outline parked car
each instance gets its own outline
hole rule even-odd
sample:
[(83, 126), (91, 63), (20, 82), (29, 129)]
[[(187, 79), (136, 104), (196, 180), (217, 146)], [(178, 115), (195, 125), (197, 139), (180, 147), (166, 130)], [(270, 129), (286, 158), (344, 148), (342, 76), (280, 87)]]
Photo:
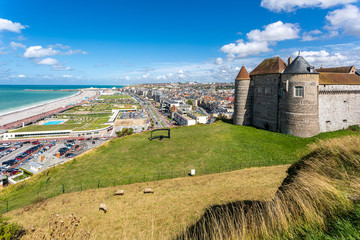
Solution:
[(76, 154), (74, 153), (68, 153), (64, 155), (66, 156), (64, 157), (71, 158), (76, 156)]
[(37, 145), (41, 143), (39, 141), (35, 141), (31, 143), (34, 145)]
[(92, 144), (95, 144), (97, 142), (93, 141), (92, 140)]
[(105, 140), (104, 141), (108, 139), (106, 137), (102, 137), (101, 140)]
[(22, 143), (24, 144), (30, 144), (30, 141), (26, 141), (24, 142)]

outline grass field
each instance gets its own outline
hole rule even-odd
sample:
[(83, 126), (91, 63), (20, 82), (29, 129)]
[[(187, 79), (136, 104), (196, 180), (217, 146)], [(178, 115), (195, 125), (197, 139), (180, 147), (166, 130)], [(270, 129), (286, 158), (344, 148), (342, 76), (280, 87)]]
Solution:
[[(79, 131), (99, 129), (106, 127), (105, 123), (109, 120), (111, 114), (89, 114), (85, 115), (79, 115), (71, 116), (71, 119), (62, 124), (54, 125), (32, 125), (12, 131), (13, 132), (23, 132), (46, 131), (69, 130)], [(61, 119), (69, 118), (69, 115), (64, 114), (60, 115)], [(52, 119), (55, 120), (57, 119)]]
[(65, 192), (79, 191), (85, 189), (147, 181), (184, 176), (192, 169), (196, 168), (197, 174), (203, 174), (228, 171), (254, 166), (266, 166), (293, 163), (307, 152), (307, 145), (317, 140), (349, 135), (358, 133), (344, 130), (322, 134), (312, 138), (303, 138), (261, 130), (250, 127), (238, 126), (222, 122), (211, 125), (200, 125), (188, 127), (180, 127), (171, 129), (171, 139), (149, 141), (150, 132), (114, 140), (68, 163), (51, 169), (46, 178), (45, 173), (34, 176), (28, 181), (7, 188), (0, 192), (0, 211), (17, 208), (31, 203), (38, 198), (49, 198)]
[(103, 95), (98, 98), (100, 99), (120, 99), (129, 98), (133, 98), (129, 95)]
[[(62, 195), (24, 208), (18, 209), (7, 214), (15, 221), (20, 223), (27, 229), (31, 228), (47, 230), (51, 217), (50, 213), (54, 212), (65, 218), (74, 213), (81, 218), (78, 228), (90, 231), (90, 239), (170, 239), (183, 230), (185, 226), (194, 223), (203, 213), (204, 209), (211, 205), (226, 203), (230, 201), (251, 199), (256, 200), (270, 200), (285, 176), (288, 165), (270, 167), (246, 169), (227, 173), (214, 174), (203, 176), (167, 180), (121, 186), (125, 191), (125, 196), (112, 196), (119, 187), (112, 187), (103, 189), (86, 191)], [(98, 207), (100, 203), (105, 203), (108, 208), (108, 213), (99, 212)], [(147, 187), (151, 187), (156, 192), (151, 195), (145, 195), (141, 192)], [(40, 239), (36, 232), (25, 237), (25, 239)]]

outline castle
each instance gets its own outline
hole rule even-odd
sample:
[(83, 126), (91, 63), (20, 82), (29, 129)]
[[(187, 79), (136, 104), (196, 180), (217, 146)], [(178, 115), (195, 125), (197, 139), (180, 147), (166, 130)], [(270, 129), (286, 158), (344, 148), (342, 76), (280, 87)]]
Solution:
[(352, 125), (360, 124), (360, 74), (354, 66), (316, 69), (307, 62), (300, 54), (292, 61), (291, 56), (286, 64), (280, 57), (265, 59), (249, 74), (243, 65), (235, 80), (235, 93), (233, 122), (237, 125), (249, 125), (277, 132), (303, 137), (310, 137), (324, 132), (347, 128)]

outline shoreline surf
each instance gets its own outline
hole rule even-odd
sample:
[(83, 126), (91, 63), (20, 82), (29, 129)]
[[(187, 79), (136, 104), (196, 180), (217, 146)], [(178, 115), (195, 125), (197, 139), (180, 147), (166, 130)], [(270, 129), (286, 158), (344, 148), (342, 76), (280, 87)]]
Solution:
[(28, 104), (30, 105), (25, 105), (13, 108), (7, 109), (3, 110), (5, 111), (0, 111), (0, 117), (3, 117), (7, 115), (12, 114), (23, 111), (31, 109), (37, 107), (41, 106), (41, 105), (53, 103), (58, 101), (73, 97), (81, 93), (82, 90), (76, 90), (76, 92), (74, 92), (74, 94), (68, 96), (51, 99), (45, 100), (38, 102)]

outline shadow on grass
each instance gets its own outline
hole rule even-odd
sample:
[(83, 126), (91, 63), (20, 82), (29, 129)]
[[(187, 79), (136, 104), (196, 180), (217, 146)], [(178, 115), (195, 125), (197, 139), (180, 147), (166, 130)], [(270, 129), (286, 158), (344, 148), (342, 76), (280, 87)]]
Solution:
[(262, 201), (257, 201), (245, 200), (243, 201), (237, 201), (225, 204), (210, 206), (212, 207), (207, 208), (205, 212), (196, 223), (187, 228), (185, 232), (175, 238), (176, 240), (199, 239), (218, 239), (220, 234), (224, 239), (232, 235), (235, 226), (241, 227), (239, 216), (243, 216), (247, 214), (253, 208), (261, 209), (266, 206), (266, 202)]

